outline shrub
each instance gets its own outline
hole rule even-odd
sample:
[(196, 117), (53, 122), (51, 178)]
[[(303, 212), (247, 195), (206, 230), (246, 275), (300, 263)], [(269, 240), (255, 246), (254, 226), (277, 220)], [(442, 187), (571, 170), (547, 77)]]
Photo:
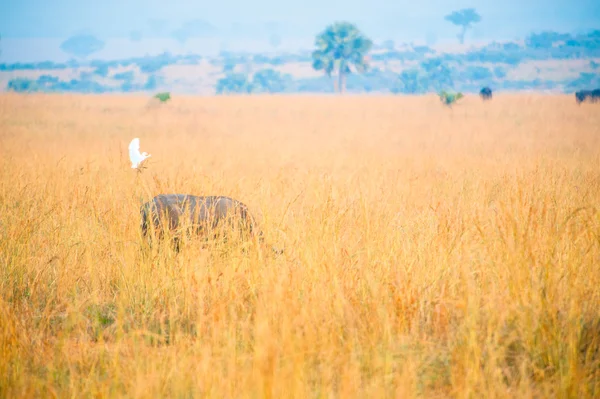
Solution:
[(444, 91), (441, 91), (439, 94), (440, 100), (446, 105), (450, 106), (457, 102), (457, 101), (463, 97), (463, 94), (459, 92), (457, 93), (452, 93)]
[(17, 92), (23, 93), (32, 92), (36, 92), (40, 91), (40, 88), (36, 81), (31, 79), (25, 78), (14, 78), (9, 81), (7, 85), (7, 90)]
[(216, 87), (216, 94), (239, 93), (251, 93), (253, 88), (246, 75), (238, 73), (229, 74), (222, 78), (218, 80)]
[(154, 95), (153, 98), (154, 98), (158, 99), (161, 103), (165, 103), (171, 99), (170, 92), (162, 92)]

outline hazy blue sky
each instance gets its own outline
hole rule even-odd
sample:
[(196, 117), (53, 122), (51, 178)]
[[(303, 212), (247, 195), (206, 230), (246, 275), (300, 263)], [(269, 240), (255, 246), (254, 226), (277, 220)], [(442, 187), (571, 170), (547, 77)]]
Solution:
[[(467, 34), (467, 39), (509, 39), (522, 38), (532, 31), (553, 30), (569, 32), (600, 29), (600, 0), (475, 0), (467, 1), (419, 0), (305, 0), (290, 2), (275, 0), (234, 1), (132, 0), (104, 0), (93, 2), (81, 0), (0, 0), (0, 33), (3, 39), (3, 58), (31, 58), (46, 45), (39, 41), (36, 48), (26, 49), (23, 38), (39, 38), (63, 40), (75, 33), (89, 32), (108, 42), (116, 38), (128, 38), (132, 31), (137, 31), (143, 39), (173, 37), (173, 33), (189, 20), (203, 20), (217, 28), (211, 37), (218, 40), (259, 39), (267, 40), (271, 32), (278, 32), (284, 37), (311, 40), (327, 24), (336, 20), (349, 20), (356, 23), (368, 35), (377, 40), (391, 38), (397, 41), (454, 38), (459, 29), (444, 20), (444, 16), (456, 9), (474, 7), (482, 16), (482, 21)], [(152, 27), (151, 20), (163, 20), (163, 33)]]
[(133, 30), (148, 31), (150, 19), (163, 19), (167, 21), (167, 32), (174, 30), (190, 19), (202, 19), (222, 29), (228, 29), (233, 23), (254, 24), (260, 25), (272, 21), (291, 26), (298, 30), (310, 30), (337, 19), (347, 19), (380, 31), (377, 35), (385, 34), (386, 29), (400, 34), (404, 28), (407, 32), (437, 30), (448, 31), (451, 25), (443, 20), (443, 16), (453, 10), (466, 7), (475, 7), (483, 17), (480, 27), (482, 31), (488, 30), (518, 35), (533, 29), (554, 29), (565, 30), (600, 28), (600, 0), (515, 0), (489, 1), (475, 0), (467, 1), (419, 0), (305, 0), (292, 2), (276, 0), (234, 1), (130, 0), (105, 0), (92, 2), (83, 0), (0, 0), (0, 33), (5, 37), (64, 37), (83, 30), (89, 30), (104, 38), (126, 36)]

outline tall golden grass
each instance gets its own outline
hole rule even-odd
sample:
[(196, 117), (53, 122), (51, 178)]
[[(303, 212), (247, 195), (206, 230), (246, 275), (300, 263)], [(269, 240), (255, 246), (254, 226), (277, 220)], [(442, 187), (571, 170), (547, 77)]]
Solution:
[[(572, 96), (498, 95), (490, 103), (468, 96), (450, 110), (435, 97), (177, 97), (164, 106), (151, 106), (140, 96), (0, 95), (0, 397), (301, 397), (599, 397), (600, 386), (600, 107), (593, 104), (576, 105)], [(165, 245), (147, 250), (140, 234), (139, 206), (156, 194), (173, 192), (200, 195), (229, 195), (249, 205), (270, 243), (286, 248), (280, 257), (254, 246), (248, 251), (215, 250), (190, 243), (178, 255)], [(151, 157), (143, 173), (130, 169), (126, 146), (136, 136)]]

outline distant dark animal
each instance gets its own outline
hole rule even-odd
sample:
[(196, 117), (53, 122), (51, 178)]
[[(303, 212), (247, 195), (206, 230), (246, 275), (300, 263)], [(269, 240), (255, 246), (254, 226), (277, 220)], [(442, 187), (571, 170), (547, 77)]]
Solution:
[[(146, 238), (152, 228), (155, 232), (157, 238), (163, 239), (168, 231), (178, 252), (180, 248), (180, 241), (183, 234), (191, 235), (191, 233), (209, 238), (224, 238), (231, 237), (238, 233), (238, 237), (247, 239), (258, 238), (259, 242), (263, 243), (263, 234), (257, 226), (255, 220), (249, 211), (247, 206), (239, 201), (229, 197), (221, 196), (197, 196), (185, 194), (160, 194), (141, 206), (141, 227), (142, 233)], [(273, 247), (273, 251), (279, 254), (283, 251)]]
[(595, 102), (600, 101), (600, 89), (597, 89), (593, 90), (582, 90), (575, 93), (576, 101), (579, 105), (580, 104), (588, 99), (590, 102)]
[(485, 87), (481, 89), (480, 94), (480, 95), (483, 100), (487, 100), (492, 98), (492, 91), (489, 87)]
[(589, 90), (582, 90), (575, 93), (576, 101), (579, 104), (583, 102), (589, 97), (591, 98), (591, 93), (593, 93)]

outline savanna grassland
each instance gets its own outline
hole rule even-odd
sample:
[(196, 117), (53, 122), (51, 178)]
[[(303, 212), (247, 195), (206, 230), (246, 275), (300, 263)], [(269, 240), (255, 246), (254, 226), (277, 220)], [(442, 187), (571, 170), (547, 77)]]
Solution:
[[(576, 104), (573, 96), (499, 95), (486, 104), (473, 95), (448, 109), (434, 95), (419, 97), (177, 97), (162, 106), (134, 96), (0, 95), (0, 397), (276, 397), (280, 398), (343, 397), (600, 397), (600, 105)], [(225, 194), (245, 202), (257, 218), (268, 242), (286, 249), (280, 257), (250, 242), (246, 250), (188, 242), (178, 255), (167, 245), (149, 248), (140, 236), (140, 204), (158, 193)], [(152, 154), (142, 174), (131, 169), (126, 148), (133, 137), (140, 137), (142, 150)]]

